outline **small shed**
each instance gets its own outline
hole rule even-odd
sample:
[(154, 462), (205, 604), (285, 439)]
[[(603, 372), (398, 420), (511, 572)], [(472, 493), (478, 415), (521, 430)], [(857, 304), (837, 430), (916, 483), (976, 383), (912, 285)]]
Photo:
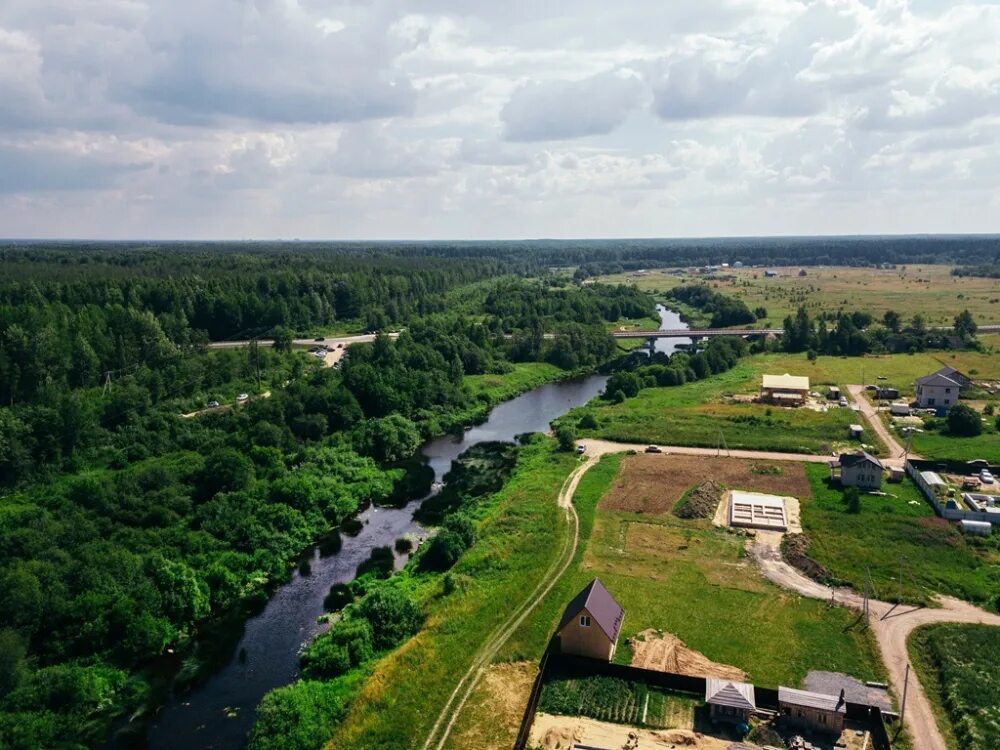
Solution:
[(841, 393), (840, 388), (835, 386), (831, 386), (827, 392), (827, 399), (836, 401), (841, 398)]
[(709, 707), (711, 720), (737, 724), (747, 722), (756, 710), (754, 686), (751, 684), (715, 678), (706, 678), (705, 702)]
[(898, 483), (903, 481), (905, 476), (904, 468), (898, 466), (888, 467), (888, 482)]
[(858, 424), (851, 424), (848, 429), (850, 438), (855, 439), (861, 439), (864, 433), (864, 429), (862, 425)]
[(986, 521), (981, 521), (962, 519), (960, 522), (962, 532), (967, 535), (984, 536), (991, 536), (992, 524)]
[(778, 690), (779, 706), (782, 721), (808, 730), (838, 734), (843, 731), (846, 712), (846, 700), (842, 689), (839, 697), (831, 695), (779, 686)]
[(624, 616), (624, 610), (608, 591), (599, 579), (595, 578), (572, 600), (566, 608), (559, 626), (560, 645), (562, 652), (606, 661), (610, 661), (614, 655)]

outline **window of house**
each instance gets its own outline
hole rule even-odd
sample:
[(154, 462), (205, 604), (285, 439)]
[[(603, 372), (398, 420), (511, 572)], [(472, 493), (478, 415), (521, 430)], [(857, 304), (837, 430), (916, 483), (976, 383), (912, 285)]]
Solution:
[(950, 394), (951, 390), (950, 388), (946, 388), (945, 391), (946, 394)]
[(931, 406), (935, 405), (935, 399), (933, 398), (929, 398), (928, 401), (928, 405), (932, 405)]
[(581, 615), (580, 620), (580, 625), (583, 627), (590, 627), (591, 623), (591, 618), (587, 615)]

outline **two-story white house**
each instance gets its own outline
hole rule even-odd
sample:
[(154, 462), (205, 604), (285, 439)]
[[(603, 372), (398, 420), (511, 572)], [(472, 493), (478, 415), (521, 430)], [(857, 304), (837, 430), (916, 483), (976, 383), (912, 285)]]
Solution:
[(917, 380), (915, 385), (917, 405), (921, 408), (933, 408), (940, 413), (946, 412), (958, 402), (962, 391), (971, 386), (971, 380), (962, 373), (951, 367), (945, 367), (936, 372)]

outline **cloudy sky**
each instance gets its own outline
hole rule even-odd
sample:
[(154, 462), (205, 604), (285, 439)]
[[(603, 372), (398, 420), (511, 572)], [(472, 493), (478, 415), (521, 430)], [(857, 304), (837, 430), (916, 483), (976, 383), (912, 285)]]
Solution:
[(0, 5), (0, 236), (147, 238), (481, 238), (682, 236), (1000, 231), (1000, 2), (929, 0), (296, 0), (1, 0)]

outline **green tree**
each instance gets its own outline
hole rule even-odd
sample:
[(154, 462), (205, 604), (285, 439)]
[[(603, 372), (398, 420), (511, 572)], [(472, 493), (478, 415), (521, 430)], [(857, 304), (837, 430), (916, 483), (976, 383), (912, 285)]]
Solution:
[(953, 406), (948, 412), (947, 421), (949, 433), (956, 436), (972, 437), (982, 433), (982, 421), (979, 413), (969, 405), (960, 403)]
[(969, 338), (975, 335), (978, 326), (967, 308), (957, 315), (954, 320), (954, 329), (956, 334), (964, 338)]
[(273, 329), (272, 337), (274, 342), (273, 346), (276, 352), (291, 352), (293, 339), (291, 332), (283, 326), (278, 326)]
[(393, 414), (385, 417), (367, 420), (360, 428), (358, 439), (358, 447), (361, 452), (380, 461), (391, 462), (398, 461), (412, 456), (420, 446), (421, 436), (414, 422), (401, 414)]
[(886, 328), (895, 333), (897, 333), (901, 330), (902, 324), (901, 318), (899, 314), (892, 310), (887, 310), (883, 316), (883, 323)]
[(857, 487), (851, 486), (846, 489), (844, 493), (843, 500), (847, 507), (848, 513), (857, 514), (861, 512), (861, 500), (860, 493)]
[(24, 661), (26, 654), (26, 647), (23, 639), (17, 631), (9, 628), (2, 628), (0, 632), (0, 700), (18, 686), (25, 674)]
[(563, 423), (556, 429), (555, 434), (558, 441), (560, 450), (567, 451), (571, 451), (575, 450), (576, 436), (576, 431), (570, 424)]

